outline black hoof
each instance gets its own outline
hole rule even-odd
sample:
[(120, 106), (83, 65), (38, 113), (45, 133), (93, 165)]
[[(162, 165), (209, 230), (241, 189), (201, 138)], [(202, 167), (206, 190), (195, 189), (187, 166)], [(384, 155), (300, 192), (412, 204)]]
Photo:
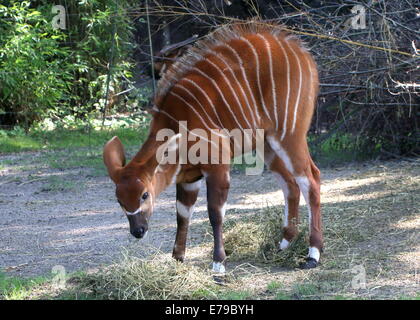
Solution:
[(313, 258), (308, 258), (307, 257), (306, 262), (302, 263), (300, 266), (301, 269), (309, 269), (316, 268), (318, 266), (318, 262)]
[(213, 275), (213, 279), (216, 284), (219, 285), (223, 286), (226, 285), (226, 279), (224, 275)]

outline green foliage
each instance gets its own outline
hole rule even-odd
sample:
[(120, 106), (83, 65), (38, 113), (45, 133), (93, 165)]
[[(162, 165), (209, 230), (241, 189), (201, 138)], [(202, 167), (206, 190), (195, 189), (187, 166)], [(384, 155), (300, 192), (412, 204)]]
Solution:
[(31, 9), (29, 1), (12, 1), (9, 7), (0, 4), (0, 88), (0, 114), (4, 114), (6, 119), (14, 116), (17, 123), (21, 123), (26, 129), (35, 120), (43, 118), (51, 107), (56, 107), (61, 100), (65, 99), (67, 88), (70, 84), (71, 80), (70, 65), (61, 63), (70, 53), (69, 49), (60, 46), (60, 42), (65, 40), (65, 35), (59, 31), (54, 30), (45, 13), (45, 7), (40, 7), (39, 10)]
[(134, 1), (126, 0), (122, 1), (106, 0), (102, 1), (90, 0), (68, 2), (68, 11), (70, 15), (69, 30), (70, 47), (75, 53), (72, 58), (74, 63), (78, 66), (73, 72), (75, 82), (71, 88), (72, 96), (71, 104), (76, 114), (82, 116), (87, 112), (99, 110), (105, 106), (105, 100), (108, 82), (107, 83), (108, 74), (110, 75), (109, 90), (111, 94), (120, 92), (123, 82), (130, 85), (132, 63), (130, 57), (134, 46), (131, 40), (132, 36), (132, 23), (125, 10)]
[(125, 10), (132, 0), (118, 1), (111, 0), (99, 1), (68, 1), (66, 30), (54, 29), (52, 25), (53, 17), (57, 14), (52, 12), (52, 3), (46, 0), (32, 1), (22, 1), (12, 0), (0, 6), (0, 124), (11, 126), (18, 125), (28, 130), (34, 122), (50, 117), (54, 121), (70, 115), (83, 119), (90, 113), (100, 110), (105, 107), (105, 98), (109, 86), (109, 97), (123, 89), (122, 83), (131, 85), (131, 54), (134, 47), (131, 40), (132, 34), (132, 23)]
[(251, 298), (252, 297), (252, 293), (248, 291), (244, 290), (228, 290), (224, 292), (221, 292), (217, 298), (220, 300), (247, 300)]
[[(89, 154), (86, 150), (75, 150), (82, 148), (90, 148), (92, 156), (97, 154), (101, 162), (101, 149), (105, 142), (114, 136), (118, 136), (126, 146), (138, 146), (144, 141), (148, 131), (147, 119), (122, 117), (121, 119), (107, 122), (107, 126), (108, 130), (101, 130), (98, 121), (94, 122), (89, 126), (81, 120), (75, 122), (66, 117), (60, 124), (60, 126), (49, 129), (44, 126), (35, 126), (26, 133), (22, 128), (16, 127), (12, 130), (0, 130), (0, 153), (5, 153), (25, 151), (50, 150), (63, 150), (63, 159), (59, 159), (59, 153), (50, 154), (61, 166), (71, 161), (76, 162), (80, 160), (79, 157), (86, 159)], [(68, 157), (68, 153), (79, 152), (79, 156), (74, 158)], [(61, 161), (67, 159), (66, 163)]]
[(316, 145), (312, 145), (316, 138), (314, 135), (309, 135), (308, 140), (311, 151), (311, 153), (318, 164), (322, 166), (329, 165), (335, 165), (344, 163), (350, 161), (362, 161), (374, 158), (379, 156), (384, 146), (382, 141), (378, 138), (354, 135), (353, 133), (338, 132), (331, 134), (327, 139)]
[(41, 284), (46, 282), (48, 280), (44, 277), (30, 278), (24, 279), (26, 278), (9, 277), (4, 274), (0, 272), (0, 300), (22, 300), (28, 298), (30, 295), (32, 290)]

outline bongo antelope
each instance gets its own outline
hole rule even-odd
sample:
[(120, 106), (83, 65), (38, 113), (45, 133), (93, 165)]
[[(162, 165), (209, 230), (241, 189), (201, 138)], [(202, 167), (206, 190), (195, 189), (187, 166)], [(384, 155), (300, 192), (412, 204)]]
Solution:
[(161, 130), (169, 129), (178, 134), (181, 122), (187, 130), (200, 129), (204, 134), (217, 129), (233, 130), (264, 129), (264, 161), (277, 179), (285, 198), (284, 223), (284, 237), (278, 246), (284, 251), (297, 234), (299, 200), (301, 191), (308, 206), (310, 230), (308, 258), (303, 268), (312, 268), (317, 266), (323, 244), (320, 207), (320, 172), (311, 159), (306, 139), (315, 106), (318, 89), (318, 74), (314, 60), (298, 39), (286, 33), (281, 26), (255, 21), (221, 27), (198, 42), (173, 64), (169, 68), (159, 81), (153, 109), (149, 135), (140, 150), (127, 165), (122, 144), (116, 136), (104, 146), (103, 157), (110, 176), (116, 185), (116, 196), (129, 221), (131, 235), (141, 238), (145, 235), (157, 196), (174, 180), (176, 185), (177, 229), (173, 257), (180, 261), (184, 260), (188, 227), (203, 176), (207, 186), (208, 213), (214, 236), (213, 271), (224, 272), (225, 253), (222, 232), (222, 225), (230, 181), (228, 163), (194, 163), (190, 161), (162, 164), (157, 156), (159, 149), (178, 150), (181, 143), (185, 143), (190, 149), (193, 142), (183, 138), (176, 134), (164, 142), (157, 138)]

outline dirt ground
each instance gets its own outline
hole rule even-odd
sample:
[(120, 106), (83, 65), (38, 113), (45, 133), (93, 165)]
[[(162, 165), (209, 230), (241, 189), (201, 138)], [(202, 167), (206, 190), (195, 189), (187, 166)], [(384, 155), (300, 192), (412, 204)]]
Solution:
[[(171, 186), (159, 196), (146, 239), (136, 240), (129, 234), (128, 223), (115, 200), (113, 184), (107, 176), (93, 175), (86, 169), (52, 169), (45, 165), (39, 165), (40, 153), (21, 153), (0, 156), (0, 254), (0, 269), (10, 275), (29, 276), (49, 274), (54, 266), (62, 265), (68, 273), (80, 270), (88, 270), (113, 261), (120, 256), (123, 248), (133, 249), (146, 243), (159, 248), (164, 252), (171, 252), (175, 234), (175, 187)], [(389, 250), (393, 257), (391, 264), (386, 267), (398, 271), (382, 279), (381, 272), (375, 274), (377, 283), (392, 282), (392, 286), (406, 286), (408, 291), (401, 290), (401, 294), (419, 292), (420, 248), (418, 241), (420, 222), (418, 209), (419, 161), (351, 164), (339, 168), (322, 169), (322, 200), (327, 209), (324, 213), (325, 228), (330, 238), (335, 231), (337, 239), (343, 238), (342, 244), (348, 248), (337, 252), (351, 255), (352, 248), (357, 248), (358, 255), (365, 253), (373, 260), (372, 252), (385, 255)], [(275, 180), (269, 172), (256, 176), (246, 176), (242, 173), (233, 171), (226, 218), (229, 219), (229, 209), (258, 209), (270, 205), (283, 204), (283, 197)], [(366, 212), (368, 216), (370, 208), (381, 207), (383, 197), (400, 191), (394, 183), (403, 182), (406, 178), (412, 188), (418, 188), (413, 199), (414, 206), (405, 215), (403, 206), (392, 207), (395, 212), (387, 212), (384, 217), (379, 216), (370, 221), (380, 221), (394, 219), (385, 226), (365, 225), (366, 220), (360, 220), (345, 208), (378, 198), (377, 202), (367, 206)], [(191, 225), (189, 239), (190, 244), (197, 244), (203, 239), (202, 226), (207, 220), (205, 186), (203, 183)], [(341, 224), (339, 219), (350, 222), (358, 231), (356, 238), (346, 238), (330, 225)], [(193, 259), (196, 252), (192, 249), (186, 253), (188, 258)], [(326, 250), (335, 255), (334, 248), (328, 248), (328, 240)], [(301, 208), (301, 214), (306, 217), (306, 209)], [(23, 158), (30, 160), (21, 165)], [(336, 264), (341, 258), (335, 256)], [(407, 262), (409, 267), (400, 267)], [(389, 208), (384, 206), (382, 212)]]

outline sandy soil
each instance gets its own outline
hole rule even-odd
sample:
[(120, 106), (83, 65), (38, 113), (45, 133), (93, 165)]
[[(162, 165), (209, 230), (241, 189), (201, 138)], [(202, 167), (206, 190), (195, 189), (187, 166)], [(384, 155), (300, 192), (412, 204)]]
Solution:
[[(146, 239), (136, 240), (129, 234), (128, 223), (115, 200), (113, 184), (108, 177), (92, 175), (88, 169), (54, 170), (36, 160), (39, 153), (22, 153), (14, 155), (0, 156), (0, 268), (10, 275), (31, 276), (49, 274), (54, 266), (63, 265), (68, 273), (80, 270), (89, 270), (116, 260), (125, 248), (130, 248), (130, 253), (148, 243), (167, 253), (171, 252), (176, 229), (175, 208), (175, 187), (171, 186), (159, 197)], [(393, 252), (393, 258), (382, 263), (384, 270), (375, 270), (375, 280), (378, 286), (391, 286), (397, 290), (403, 286), (410, 288), (409, 293), (415, 292), (418, 268), (420, 264), (420, 248), (417, 241), (420, 228), (419, 216), (412, 213), (406, 216), (399, 206), (390, 208), (396, 212), (387, 212), (385, 217), (390, 223), (384, 224), (384, 218), (368, 217), (379, 224), (362, 225), (364, 220), (353, 215), (345, 206), (356, 208), (360, 204), (377, 199), (372, 208), (381, 207), (381, 199), (397, 198), (402, 191), (394, 181), (418, 181), (420, 176), (418, 163), (406, 163), (403, 171), (399, 162), (376, 163), (350, 164), (344, 167), (322, 170), (322, 196), (328, 217), (325, 231), (340, 230), (331, 226), (342, 221), (354, 221), (354, 229), (351, 234), (352, 251), (363, 257), (363, 251), (372, 263), (382, 257), (375, 257), (375, 252)], [(275, 180), (269, 172), (256, 176), (246, 176), (242, 173), (232, 172), (227, 219), (229, 218), (229, 209), (256, 209), (283, 203), (283, 198)], [(208, 224), (205, 195), (205, 184), (202, 185), (190, 230), (189, 239), (191, 247), (203, 242), (203, 226)], [(194, 259), (195, 250), (191, 248), (186, 259)], [(388, 276), (381, 278), (386, 268), (393, 270)], [(340, 257), (329, 257), (330, 263), (340, 261)], [(32, 159), (19, 166), (23, 158)], [(412, 199), (411, 209), (417, 200)], [(369, 216), (369, 204), (365, 214)], [(306, 209), (300, 212), (306, 216)], [(344, 237), (341, 245), (346, 245)], [(335, 248), (330, 248), (330, 256)], [(343, 235), (337, 234), (337, 240)], [(303, 280), (308, 274), (302, 274)], [(338, 240), (333, 245), (340, 245)], [(297, 279), (290, 277), (290, 282)], [(282, 281), (289, 279), (283, 276)], [(323, 266), (327, 269), (333, 266)]]
[[(17, 274), (25, 276), (42, 275), (50, 272), (55, 265), (63, 265), (68, 272), (88, 269), (110, 262), (119, 256), (122, 248), (140, 246), (146, 243), (159, 247), (165, 252), (171, 252), (176, 230), (175, 187), (171, 186), (159, 197), (146, 239), (136, 240), (129, 234), (127, 222), (115, 200), (113, 184), (108, 177), (90, 177), (88, 171), (79, 169), (74, 170), (54, 170), (43, 167), (33, 168), (29, 165), (22, 168), (17, 165), (21, 157), (37, 157), (36, 152), (16, 155), (1, 156), (0, 160), (16, 163), (0, 170), (0, 268), (11, 274)], [(268, 171), (261, 176), (247, 176), (233, 171), (228, 208), (248, 209), (262, 207), (268, 204), (279, 204), (283, 202), (283, 198), (274, 179)], [(189, 238), (198, 241), (199, 235), (194, 232), (194, 223), (207, 221), (204, 182), (196, 206)], [(346, 170), (323, 170), (324, 184), (330, 180), (351, 173)], [(51, 180), (58, 182), (58, 186), (51, 186)]]

